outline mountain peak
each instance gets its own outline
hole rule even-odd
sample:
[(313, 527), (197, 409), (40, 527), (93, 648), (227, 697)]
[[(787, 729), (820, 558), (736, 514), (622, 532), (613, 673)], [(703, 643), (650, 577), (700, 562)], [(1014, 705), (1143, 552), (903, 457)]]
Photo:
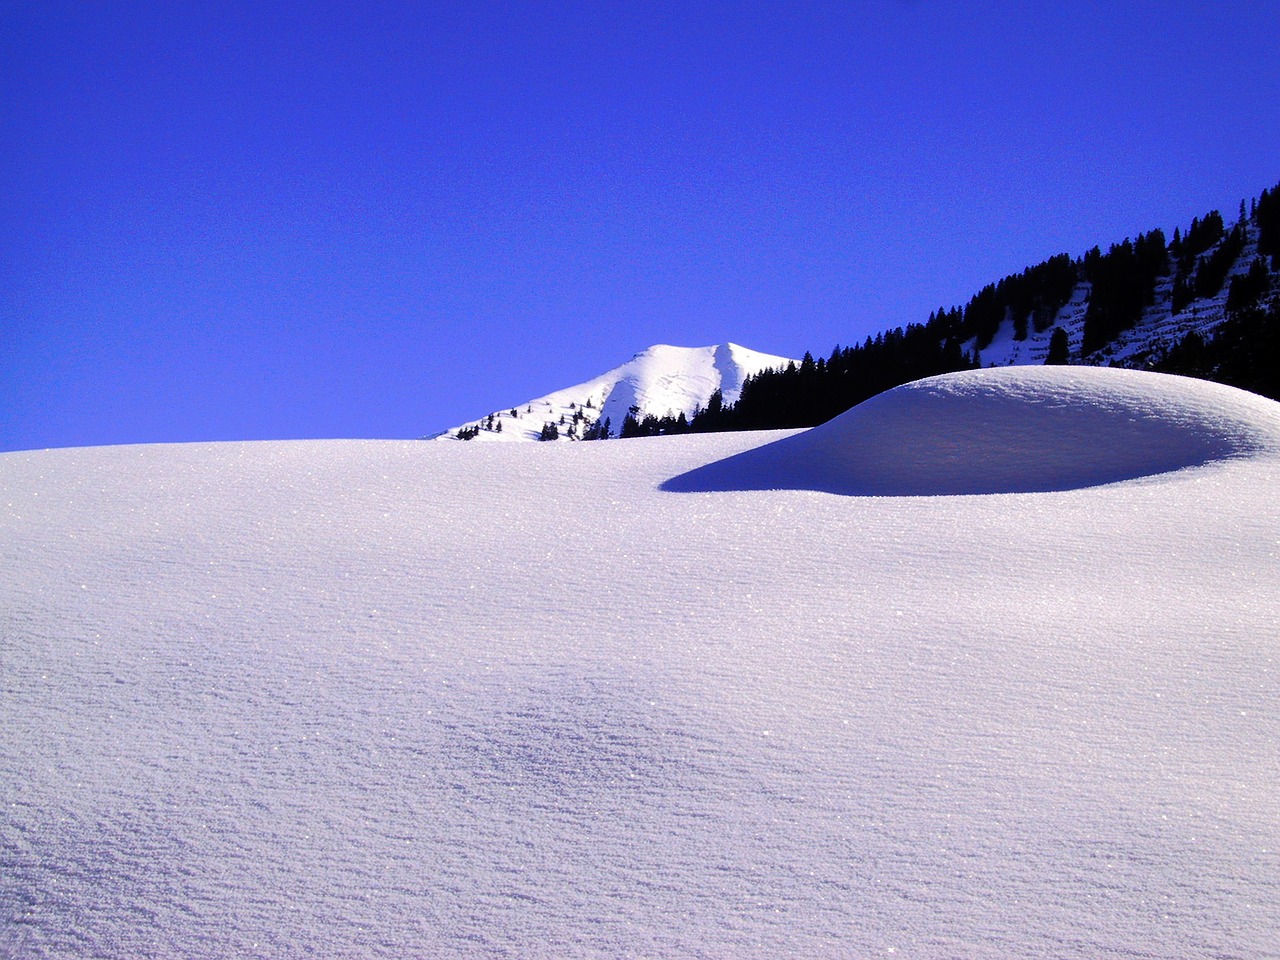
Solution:
[(758, 352), (732, 342), (700, 347), (685, 347), (657, 343), (635, 354), (629, 361), (585, 382), (492, 413), (439, 434), (436, 439), (475, 439), (517, 441), (539, 440), (554, 426), (558, 439), (581, 439), (608, 423), (611, 433), (616, 436), (629, 412), (639, 417), (691, 415), (706, 404), (718, 389), (727, 404), (736, 401), (747, 378), (763, 370), (785, 367), (792, 359)]

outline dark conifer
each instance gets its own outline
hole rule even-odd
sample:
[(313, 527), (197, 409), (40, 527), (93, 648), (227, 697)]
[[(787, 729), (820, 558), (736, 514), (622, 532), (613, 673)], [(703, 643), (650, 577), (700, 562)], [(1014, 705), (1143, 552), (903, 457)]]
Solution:
[(1061, 327), (1056, 327), (1050, 339), (1047, 357), (1045, 361), (1045, 365), (1066, 365), (1069, 361), (1069, 339), (1066, 330)]
[(1255, 257), (1247, 273), (1232, 277), (1224, 310), (1229, 314), (1238, 314), (1243, 310), (1253, 306), (1270, 291), (1271, 277), (1264, 259), (1260, 257)]

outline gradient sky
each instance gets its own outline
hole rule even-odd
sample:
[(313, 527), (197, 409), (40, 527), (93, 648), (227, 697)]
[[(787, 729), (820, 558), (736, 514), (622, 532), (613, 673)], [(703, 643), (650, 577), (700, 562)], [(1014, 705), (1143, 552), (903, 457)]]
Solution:
[(654, 342), (696, 346), (729, 340), (779, 355), (820, 353), (966, 300), (984, 284), (1062, 251), (1075, 255), (1160, 225), (1170, 231), (1215, 207), (1232, 219), (1240, 201), (1280, 181), (1280, 3), (1082, 2), (1047, 4), (906, 0), (830, 3), (418, 3), (55, 3), (9, 0), (0, 22), (0, 449), (146, 441), (422, 435), (601, 373)]

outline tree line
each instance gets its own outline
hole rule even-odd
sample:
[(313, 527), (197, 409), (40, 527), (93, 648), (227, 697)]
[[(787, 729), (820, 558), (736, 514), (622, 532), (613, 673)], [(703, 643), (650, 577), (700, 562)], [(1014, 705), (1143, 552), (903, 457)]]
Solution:
[[(828, 357), (815, 359), (808, 352), (802, 361), (748, 377), (736, 402), (728, 405), (719, 391), (691, 417), (628, 414), (620, 437), (814, 426), (883, 391), (923, 377), (981, 367), (981, 351), (990, 345), (1003, 324), (1012, 320), (1014, 339), (1025, 340), (1031, 330), (1043, 334), (1082, 284), (1088, 284), (1080, 359), (1095, 363), (1108, 345), (1139, 323), (1145, 310), (1155, 304), (1158, 283), (1172, 279), (1172, 311), (1178, 314), (1197, 300), (1219, 295), (1246, 245), (1249, 223), (1256, 229), (1258, 256), (1246, 272), (1231, 279), (1226, 300), (1226, 318), (1210, 338), (1192, 333), (1164, 355), (1143, 362), (1149, 368), (1213, 379), (1280, 399), (1280, 333), (1280, 283), (1280, 183), (1240, 209), (1239, 220), (1229, 230), (1219, 210), (1194, 219), (1185, 233), (1176, 229), (1170, 242), (1159, 228), (1101, 250), (1096, 246), (1078, 259), (1063, 253), (983, 288), (964, 305), (931, 312), (927, 322), (886, 331), (848, 348), (837, 346)], [(1059, 327), (1051, 335), (1047, 363), (1071, 362), (1067, 332)]]

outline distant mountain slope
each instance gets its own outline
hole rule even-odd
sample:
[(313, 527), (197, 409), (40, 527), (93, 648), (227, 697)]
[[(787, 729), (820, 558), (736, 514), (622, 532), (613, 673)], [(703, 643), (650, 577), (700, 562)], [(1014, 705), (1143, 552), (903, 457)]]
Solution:
[[(1258, 227), (1246, 219), (1237, 226), (1245, 239), (1238, 255), (1231, 256), (1222, 285), (1214, 294), (1196, 297), (1174, 309), (1178, 266), (1172, 259), (1155, 281), (1150, 302), (1144, 305), (1134, 326), (1117, 334), (1114, 339), (1095, 350), (1085, 352), (1085, 322), (1091, 296), (1092, 282), (1083, 279), (1075, 285), (1069, 301), (1060, 307), (1049, 326), (1039, 332), (1031, 326), (1020, 341), (1013, 316), (1005, 317), (992, 341), (981, 349), (980, 356), (984, 366), (1044, 364), (1054, 328), (1061, 327), (1068, 333), (1071, 359), (1093, 365), (1141, 366), (1164, 355), (1192, 331), (1204, 337), (1211, 336), (1225, 320), (1232, 281), (1247, 275), (1258, 254)], [(1223, 239), (1211, 246), (1200, 259), (1208, 259), (1229, 242), (1230, 233), (1224, 233)], [(1269, 270), (1272, 290), (1279, 289), (1276, 270)], [(1200, 267), (1192, 266), (1186, 276), (1193, 282)], [(970, 338), (963, 346), (971, 351), (976, 345), (976, 338)]]
[(437, 435), (435, 439), (482, 439), (488, 441), (570, 440), (595, 438), (619, 434), (628, 415), (662, 417), (684, 415), (687, 419), (708, 405), (717, 390), (728, 405), (737, 400), (746, 379), (765, 370), (786, 367), (792, 360), (759, 352), (731, 343), (704, 347), (681, 347), (657, 344), (635, 355), (631, 360), (592, 379), (471, 421)]

